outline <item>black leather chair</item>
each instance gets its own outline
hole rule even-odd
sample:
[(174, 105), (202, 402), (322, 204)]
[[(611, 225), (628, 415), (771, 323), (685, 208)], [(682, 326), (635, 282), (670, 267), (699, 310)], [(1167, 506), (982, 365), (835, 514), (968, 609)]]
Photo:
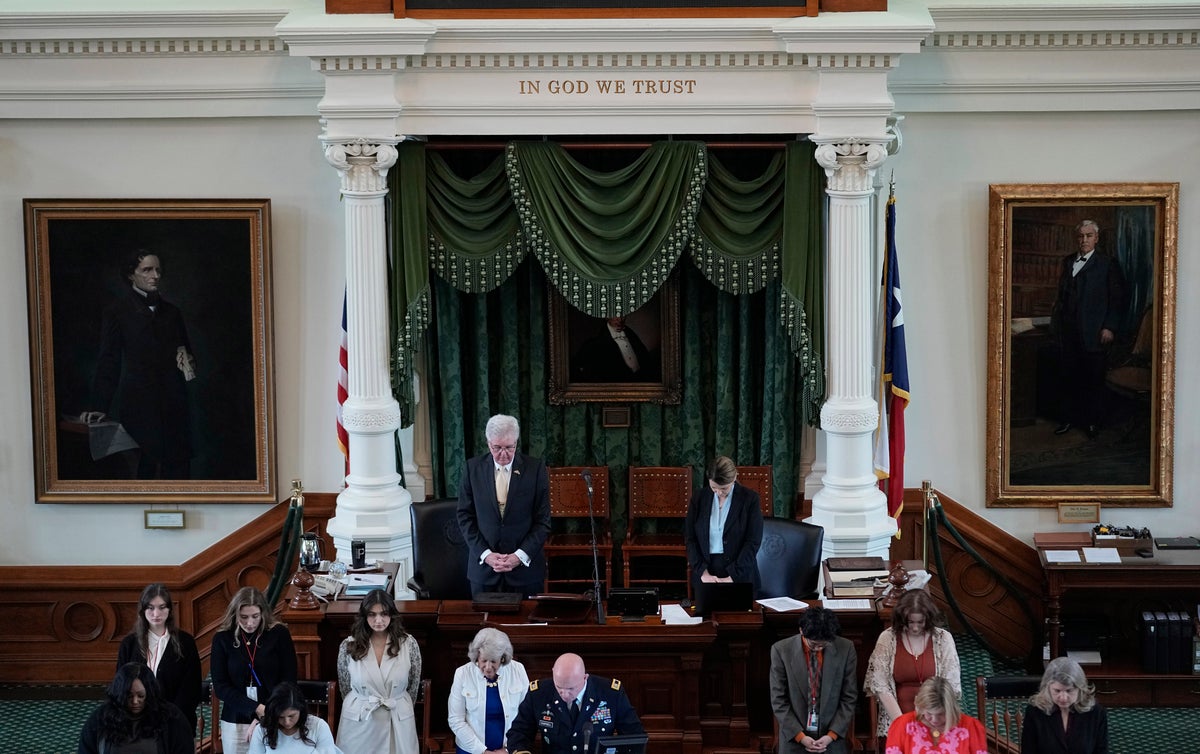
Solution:
[(457, 499), (413, 502), (410, 507), (414, 564), (414, 573), (407, 583), (408, 588), (416, 594), (418, 599), (471, 599), (471, 594), (467, 571), (468, 549), (456, 519)]
[(773, 517), (764, 519), (762, 543), (757, 554), (757, 561), (761, 585), (760, 598), (787, 597), (798, 599), (817, 598), (824, 533), (823, 527), (793, 520)]

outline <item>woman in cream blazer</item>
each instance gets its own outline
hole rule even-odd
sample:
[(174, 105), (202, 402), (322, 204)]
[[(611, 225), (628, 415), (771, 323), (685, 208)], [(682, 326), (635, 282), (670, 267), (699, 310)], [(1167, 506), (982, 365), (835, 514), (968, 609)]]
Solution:
[(529, 681), (524, 665), (512, 659), (512, 643), (506, 634), (494, 628), (484, 628), (477, 633), (468, 649), (469, 662), (456, 669), (448, 701), (448, 723), (455, 736), (457, 754), (504, 754), (507, 742), (505, 736), (529, 687)]

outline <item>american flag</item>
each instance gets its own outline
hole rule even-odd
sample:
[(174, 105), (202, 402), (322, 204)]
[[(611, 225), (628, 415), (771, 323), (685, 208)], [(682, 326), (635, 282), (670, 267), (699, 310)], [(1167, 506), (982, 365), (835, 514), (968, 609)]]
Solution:
[(903, 481), (905, 444), (904, 411), (910, 399), (904, 324), (897, 251), (895, 239), (895, 198), (893, 193), (888, 199), (886, 220), (887, 230), (887, 246), (883, 277), (882, 306), (882, 342), (880, 401), (880, 424), (877, 432), (874, 464), (880, 488), (887, 495), (888, 515), (898, 519), (903, 507)]
[(348, 376), (347, 329), (347, 308), (346, 297), (344, 293), (341, 326), (341, 338), (339, 350), (339, 367), (337, 387), (337, 441), (345, 460), (344, 475), (348, 476), (350, 468), (349, 463), (349, 438), (343, 423), (343, 406), (348, 396)]

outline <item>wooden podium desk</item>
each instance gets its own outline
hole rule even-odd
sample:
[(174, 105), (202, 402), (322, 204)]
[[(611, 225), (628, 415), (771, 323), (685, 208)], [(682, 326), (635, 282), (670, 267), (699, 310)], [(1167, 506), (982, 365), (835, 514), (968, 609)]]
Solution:
[(1155, 547), (1153, 558), (1122, 555), (1120, 563), (1054, 563), (1046, 561), (1046, 549), (1038, 548), (1046, 586), (1046, 610), (1050, 657), (1066, 654), (1063, 644), (1064, 615), (1069, 597), (1086, 597), (1091, 608), (1115, 610), (1118, 636), (1103, 650), (1101, 666), (1085, 666), (1089, 680), (1096, 684), (1101, 701), (1106, 704), (1173, 706), (1194, 706), (1200, 692), (1200, 677), (1177, 674), (1144, 674), (1141, 669), (1141, 646), (1133, 613), (1143, 606), (1161, 609), (1168, 603), (1185, 604), (1191, 616), (1200, 598), (1200, 550), (1162, 550)]
[[(515, 615), (476, 612), (469, 601), (418, 601), (397, 602), (405, 629), (417, 639), (422, 649), (423, 675), (432, 680), (432, 720), (435, 733), (453, 747), (446, 720), (446, 704), (455, 669), (468, 661), (466, 648), (481, 627), (490, 626), (504, 631), (513, 642), (515, 658), (524, 664), (531, 680), (549, 677), (554, 660), (565, 651), (582, 655), (591, 674), (620, 679), (651, 738), (650, 754), (696, 754), (714, 748), (758, 750), (771, 733), (773, 719), (769, 701), (769, 656), (771, 643), (796, 634), (799, 612), (780, 613), (759, 609), (744, 613), (718, 613), (711, 619), (695, 625), (666, 625), (647, 623), (528, 624), (529, 602)], [(323, 606), (319, 611), (288, 611), (282, 616), (291, 629), (301, 660), (300, 675), (311, 678), (335, 678), (338, 643), (350, 632), (359, 601), (341, 599)], [(880, 627), (875, 611), (838, 613), (844, 633), (858, 648), (860, 682)]]

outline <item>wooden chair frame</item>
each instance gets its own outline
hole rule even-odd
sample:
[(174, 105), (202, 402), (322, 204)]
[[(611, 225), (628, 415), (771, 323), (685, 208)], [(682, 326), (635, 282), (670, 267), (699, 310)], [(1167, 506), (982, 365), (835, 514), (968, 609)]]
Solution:
[(1024, 711), (1029, 699), (1040, 687), (1041, 676), (976, 676), (977, 717), (987, 730), (990, 750), (1002, 754), (1019, 754)]
[(597, 548), (599, 556), (603, 559), (603, 577), (607, 589), (612, 589), (612, 555), (613, 545), (610, 520), (609, 470), (606, 466), (552, 467), (548, 469), (551, 519), (583, 519), (585, 528), (577, 533), (551, 533), (544, 546), (547, 568), (547, 581), (552, 580), (553, 567), (552, 560), (557, 557), (592, 557), (591, 534), (586, 522), (589, 516), (586, 483), (582, 477), (583, 470), (591, 471), (593, 491), (592, 506), (596, 523)]
[(737, 483), (757, 492), (760, 497), (761, 511), (764, 518), (773, 517), (773, 487), (772, 466), (738, 466)]
[(646, 534), (638, 532), (638, 521), (645, 519), (685, 519), (692, 492), (692, 470), (688, 467), (629, 467), (629, 510), (627, 530), (623, 551), (623, 585), (628, 587), (631, 581), (632, 561), (641, 557), (664, 556), (679, 556), (685, 561), (681, 581), (686, 584), (687, 580), (686, 552), (683, 535), (679, 534)]

